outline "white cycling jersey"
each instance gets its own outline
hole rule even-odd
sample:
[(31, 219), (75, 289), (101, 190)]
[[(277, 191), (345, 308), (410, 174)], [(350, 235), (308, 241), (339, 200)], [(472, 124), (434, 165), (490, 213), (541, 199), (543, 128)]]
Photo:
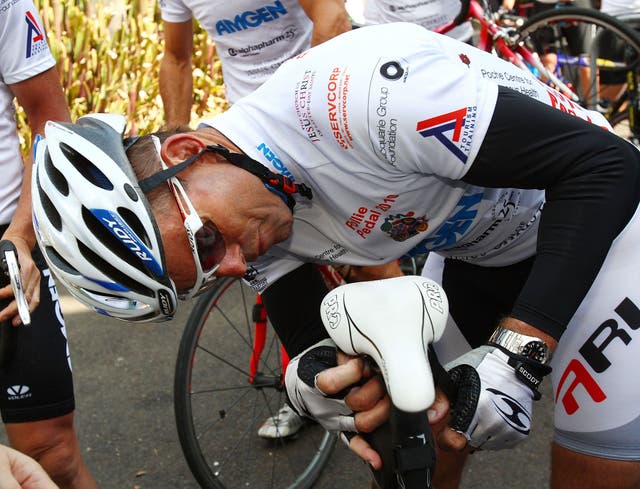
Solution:
[(8, 85), (20, 82), (32, 77), (54, 66), (55, 62), (50, 52), (40, 18), (31, 1), (23, 0), (14, 0), (0, 4), (0, 167), (2, 171), (2, 179), (0, 185), (0, 224), (8, 224), (16, 209), (22, 180), (23, 162), (16, 130), (14, 96)]
[[(460, 0), (371, 0), (367, 0), (364, 7), (364, 18), (366, 24), (378, 24), (396, 22), (412, 22), (431, 30), (441, 26), (453, 20), (459, 12), (461, 7)], [(448, 36), (464, 41), (470, 40), (473, 34), (473, 28), (470, 22), (466, 22), (447, 33)]]
[(261, 3), (251, 0), (240, 0), (233, 2), (202, 0), (159, 0), (162, 18), (166, 22), (180, 23), (195, 18), (215, 42), (217, 53), (221, 61), (227, 99), (232, 102), (256, 89), (286, 60), (302, 52), (310, 47), (313, 24), (296, 0), (266, 0)]
[[(365, 27), (339, 36), (283, 64), (277, 75), (223, 114), (205, 122), (231, 139), (242, 151), (276, 171), (310, 186), (315, 192), (313, 199), (297, 198), (292, 232), (288, 240), (275, 246), (252, 264), (246, 277), (258, 292), (304, 262), (317, 261), (362, 265), (386, 263), (409, 252), (444, 256), (488, 266), (519, 264), (536, 253), (539, 217), (544, 198), (543, 191), (477, 187), (462, 181), (478, 155), (496, 106), (500, 84), (610, 130), (602, 115), (578, 107), (524, 71), (488, 53), (412, 24), (398, 23)], [(553, 358), (556, 442), (582, 453), (621, 460), (640, 460), (640, 392), (629, 373), (640, 354), (640, 318), (640, 291), (633, 285), (640, 270), (640, 216), (638, 211), (615, 240), (605, 261), (563, 332)], [(594, 221), (610, 218), (605, 213), (592, 216)], [(514, 123), (526, 114), (513, 113)], [(571, 148), (562, 148), (570, 160)], [(553, 150), (561, 150), (561, 138)]]
[(616, 16), (619, 15), (631, 14), (636, 13), (640, 13), (640, 0), (601, 0), (601, 5), (600, 10), (605, 13)]
[[(203, 123), (217, 128), (251, 157), (317, 190), (312, 200), (298, 199), (291, 236), (252, 264), (252, 284), (258, 292), (303, 262), (312, 261), (366, 265), (386, 263), (405, 254), (434, 251), (481, 265), (508, 265), (535, 253), (537, 223), (543, 201), (543, 191), (481, 188), (460, 181), (471, 166), (487, 130), (500, 83), (583, 118), (607, 125), (603, 117), (578, 107), (536, 80), (532, 75), (485, 52), (412, 24), (398, 23), (361, 28), (329, 41), (334, 47), (322, 45), (283, 64), (275, 83), (269, 81), (254, 93), (236, 103), (229, 111)], [(464, 96), (449, 87), (462, 85), (469, 87)], [(451, 69), (452, 59), (458, 69)]]

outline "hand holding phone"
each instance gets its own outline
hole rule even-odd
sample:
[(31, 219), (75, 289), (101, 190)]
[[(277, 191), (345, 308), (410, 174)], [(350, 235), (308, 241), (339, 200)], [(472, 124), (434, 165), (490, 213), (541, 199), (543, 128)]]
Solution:
[[(25, 296), (20, 273), (20, 269), (17, 256), (17, 251), (13, 243), (8, 240), (0, 240), (0, 289), (11, 283), (15, 299), (17, 303), (19, 315), (24, 326), (28, 326), (31, 322), (29, 307)], [(17, 348), (17, 328), (13, 327), (10, 319), (0, 323), (0, 368), (6, 369), (10, 364), (15, 355)], [(14, 298), (8, 297), (0, 300), (0, 311), (8, 306)]]
[[(0, 287), (4, 287), (9, 283), (11, 283), (15, 299), (17, 303), (19, 315), (24, 326), (28, 326), (31, 322), (29, 306), (24, 293), (18, 260), (17, 250), (12, 242), (8, 240), (0, 240)], [(0, 310), (11, 302), (11, 297), (1, 301)]]

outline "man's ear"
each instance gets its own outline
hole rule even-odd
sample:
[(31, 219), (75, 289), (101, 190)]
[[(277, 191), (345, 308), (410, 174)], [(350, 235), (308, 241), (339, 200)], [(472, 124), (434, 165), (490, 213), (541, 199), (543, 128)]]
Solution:
[(163, 159), (168, 166), (173, 166), (178, 164), (201, 151), (207, 144), (192, 133), (177, 133), (170, 136), (162, 143), (161, 150), (161, 154)]

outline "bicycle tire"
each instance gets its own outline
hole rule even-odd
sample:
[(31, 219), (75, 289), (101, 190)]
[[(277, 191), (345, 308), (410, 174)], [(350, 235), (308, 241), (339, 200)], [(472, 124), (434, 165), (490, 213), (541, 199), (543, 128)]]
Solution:
[(609, 121), (613, 128), (616, 133), (620, 136), (629, 141), (636, 146), (640, 148), (640, 139), (633, 132), (630, 126), (629, 119), (629, 113), (626, 111), (619, 111), (612, 116)]
[[(596, 10), (576, 7), (560, 7), (531, 16), (517, 31), (514, 41), (543, 56), (563, 55), (565, 65), (561, 67), (563, 81), (574, 88), (574, 92), (579, 98), (578, 103), (586, 108), (599, 110), (609, 119), (616, 117), (617, 112), (607, 113), (607, 105), (613, 105), (625, 90), (624, 74), (632, 71), (637, 74), (640, 63), (640, 35), (628, 25), (613, 17)], [(618, 87), (619, 91), (615, 96), (605, 93), (613, 87)], [(624, 50), (624, 56), (613, 47), (622, 46)], [(562, 65), (563, 61), (557, 63)]]
[(268, 337), (259, 368), (275, 381), (258, 388), (248, 382), (248, 366), (252, 344), (253, 324), (251, 311), (255, 302), (255, 293), (239, 279), (223, 278), (196, 302), (184, 329), (176, 362), (174, 384), (174, 404), (176, 425), (181, 446), (190, 470), (200, 485), (206, 489), (231, 489), (245, 487), (304, 489), (310, 488), (320, 475), (330, 456), (338, 436), (325, 431), (318, 425), (309, 423), (294, 437), (274, 441), (258, 438), (257, 433), (260, 422), (277, 412), (284, 402), (284, 394), (280, 381), (280, 349), (272, 327), (267, 327)]

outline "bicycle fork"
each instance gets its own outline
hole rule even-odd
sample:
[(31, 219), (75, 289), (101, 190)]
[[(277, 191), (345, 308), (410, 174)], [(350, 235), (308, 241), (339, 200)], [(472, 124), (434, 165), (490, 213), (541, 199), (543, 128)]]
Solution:
[(256, 294), (256, 302), (253, 307), (252, 318), (254, 325), (254, 330), (252, 350), (249, 368), (249, 382), (256, 387), (274, 387), (280, 389), (284, 389), (284, 375), (289, 361), (289, 357), (284, 348), (284, 346), (280, 345), (281, 365), (281, 372), (277, 375), (267, 375), (259, 370), (261, 356), (263, 352), (266, 341), (267, 319), (267, 313), (260, 294)]

